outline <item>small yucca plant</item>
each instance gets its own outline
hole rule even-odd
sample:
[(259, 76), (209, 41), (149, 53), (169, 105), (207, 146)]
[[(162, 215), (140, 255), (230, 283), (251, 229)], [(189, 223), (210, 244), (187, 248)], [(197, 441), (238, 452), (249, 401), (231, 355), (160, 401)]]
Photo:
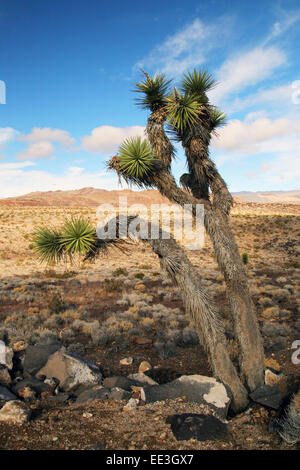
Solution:
[(96, 240), (96, 232), (87, 219), (81, 217), (76, 219), (74, 218), (66, 221), (62, 229), (60, 242), (65, 252), (70, 255), (79, 254), (83, 254), (87, 252), (92, 250), (95, 246)]
[(56, 263), (67, 258), (71, 259), (74, 254), (85, 254), (94, 250), (97, 242), (95, 229), (90, 224), (88, 220), (81, 218), (75, 219), (67, 220), (61, 230), (51, 228), (39, 227), (33, 235), (32, 240), (35, 252), (37, 253), (42, 262), (51, 263)]
[(52, 228), (38, 227), (34, 233), (32, 239), (33, 250), (37, 253), (42, 262), (53, 263), (59, 262), (63, 258), (64, 254), (63, 248), (61, 244), (61, 238), (60, 234), (57, 230)]

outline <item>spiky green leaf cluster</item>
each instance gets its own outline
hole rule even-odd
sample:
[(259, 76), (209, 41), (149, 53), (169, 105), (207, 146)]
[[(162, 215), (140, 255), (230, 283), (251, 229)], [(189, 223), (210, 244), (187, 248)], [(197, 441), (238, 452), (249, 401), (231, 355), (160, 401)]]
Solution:
[(171, 94), (167, 99), (167, 103), (166, 107), (168, 118), (169, 123), (181, 134), (186, 128), (190, 127), (195, 124), (199, 116), (202, 112), (202, 106), (196, 96), (188, 94), (183, 94), (175, 87)]
[(222, 111), (215, 107), (211, 106), (209, 110), (211, 127), (212, 129), (213, 130), (226, 124), (226, 114), (222, 112)]
[(170, 85), (172, 81), (167, 79), (164, 74), (159, 73), (151, 78), (146, 73), (146, 79), (136, 84), (134, 91), (143, 95), (141, 98), (137, 98), (136, 101), (138, 105), (145, 109), (148, 109), (152, 112), (166, 105), (166, 98), (168, 91)]
[(95, 248), (97, 243), (96, 232), (87, 219), (80, 217), (67, 220), (60, 230), (54, 228), (40, 227), (34, 232), (32, 239), (35, 251), (42, 262), (52, 263), (56, 263), (65, 258), (71, 259), (74, 254), (85, 254), (91, 251)]
[(181, 84), (181, 90), (186, 94), (196, 95), (199, 99), (204, 97), (206, 92), (211, 89), (215, 86), (215, 81), (212, 77), (207, 71), (203, 71), (194, 69), (193, 72), (187, 72), (183, 77)]
[(96, 235), (95, 230), (90, 224), (88, 220), (83, 218), (72, 219), (66, 221), (62, 230), (61, 237), (61, 241), (60, 241), (64, 251), (69, 254), (72, 255), (76, 253), (84, 253), (88, 251), (92, 250), (95, 245)]
[(146, 140), (142, 140), (141, 137), (132, 137), (127, 139), (119, 146), (118, 158), (119, 173), (132, 182), (139, 185), (149, 183), (152, 175), (158, 170), (159, 162), (155, 156), (150, 145)]
[(52, 228), (38, 227), (33, 235), (32, 239), (34, 246), (35, 251), (38, 255), (42, 262), (52, 263), (59, 262), (62, 258), (64, 254), (63, 251), (60, 234), (57, 230)]

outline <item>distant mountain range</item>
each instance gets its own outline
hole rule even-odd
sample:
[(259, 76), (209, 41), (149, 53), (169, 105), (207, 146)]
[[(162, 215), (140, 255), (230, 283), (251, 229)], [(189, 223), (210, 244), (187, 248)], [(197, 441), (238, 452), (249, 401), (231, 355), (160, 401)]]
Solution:
[[(120, 190), (106, 190), (94, 188), (84, 188), (77, 190), (62, 191), (62, 190), (42, 192), (34, 192), (17, 197), (13, 197), (4, 199), (0, 199), (0, 205), (15, 206), (15, 205), (28, 206), (45, 206), (68, 207), (95, 207), (102, 203), (109, 203), (115, 205), (119, 205), (119, 196), (127, 197), (127, 204), (131, 205), (135, 203), (139, 203), (148, 206), (152, 204), (168, 203), (169, 201), (161, 196), (159, 192), (155, 190), (133, 191), (128, 189)], [(245, 191), (233, 193), (234, 198), (236, 203), (247, 203), (251, 202), (267, 204), (270, 203), (300, 204), (300, 190), (295, 190), (291, 191), (249, 192)]]

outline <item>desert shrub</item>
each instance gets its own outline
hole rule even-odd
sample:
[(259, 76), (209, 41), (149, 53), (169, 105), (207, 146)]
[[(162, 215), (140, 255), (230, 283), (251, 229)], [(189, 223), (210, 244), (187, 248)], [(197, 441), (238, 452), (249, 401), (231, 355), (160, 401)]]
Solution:
[(118, 280), (105, 278), (103, 282), (103, 287), (106, 292), (114, 292), (121, 291), (122, 287), (122, 283)]
[(242, 252), (242, 260), (244, 265), (247, 265), (249, 260), (248, 253), (244, 252), (243, 254)]
[(134, 277), (137, 279), (143, 279), (145, 277), (144, 273), (140, 272), (139, 272), (135, 274), (134, 273)]
[(62, 296), (60, 293), (57, 293), (53, 295), (49, 301), (48, 306), (50, 313), (58, 314), (66, 309), (66, 306)]
[(128, 275), (128, 271), (124, 268), (117, 268), (112, 274), (115, 276), (126, 276)]

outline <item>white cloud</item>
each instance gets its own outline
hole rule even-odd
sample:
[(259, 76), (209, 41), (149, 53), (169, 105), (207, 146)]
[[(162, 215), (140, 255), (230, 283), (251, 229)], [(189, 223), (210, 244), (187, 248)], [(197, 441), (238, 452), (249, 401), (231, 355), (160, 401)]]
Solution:
[(221, 43), (220, 39), (222, 34), (223, 41), (230, 28), (231, 20), (227, 18), (216, 19), (213, 24), (209, 24), (202, 22), (198, 17), (192, 23), (188, 24), (178, 32), (170, 36), (161, 44), (154, 47), (152, 51), (140, 61), (136, 64), (134, 68), (148, 68), (163, 72), (172, 76), (178, 76), (187, 69), (197, 67), (205, 62), (207, 53)]
[(282, 111), (283, 108), (290, 109), (292, 104), (292, 98), (294, 90), (292, 86), (292, 82), (285, 84), (280, 86), (272, 87), (268, 89), (262, 89), (250, 94), (243, 98), (236, 98), (227, 103), (227, 112), (232, 112), (230, 113), (241, 111), (254, 106), (268, 106), (273, 105), (277, 110), (278, 108)]
[(219, 133), (219, 138), (214, 138), (213, 147), (216, 152), (216, 160), (219, 165), (229, 161), (236, 162), (251, 155), (260, 155), (264, 156), (264, 160), (259, 169), (255, 168), (255, 163), (253, 163), (254, 170), (245, 175), (250, 178), (262, 178), (262, 186), (266, 183), (276, 183), (292, 181), (296, 181), (300, 176), (300, 120), (296, 121), (285, 117), (278, 119), (272, 120), (262, 117), (252, 121), (231, 120)]
[(75, 139), (70, 136), (70, 133), (64, 130), (54, 129), (47, 127), (44, 128), (34, 127), (29, 135), (21, 135), (18, 140), (29, 142), (31, 143), (43, 141), (50, 141), (57, 142), (61, 143), (64, 147), (70, 147), (75, 143)]
[(212, 103), (219, 104), (224, 98), (228, 98), (231, 94), (240, 92), (248, 87), (256, 84), (271, 76), (275, 69), (284, 64), (286, 60), (285, 54), (276, 47), (263, 48), (258, 47), (247, 52), (234, 57), (228, 58), (222, 65), (216, 74), (216, 78), (219, 83), (219, 85), (208, 93)]
[(118, 189), (118, 178), (114, 175), (110, 176), (104, 171), (92, 173), (85, 172), (83, 168), (77, 167), (71, 167), (63, 174), (56, 174), (38, 170), (25, 170), (24, 168), (35, 164), (32, 162), (24, 162), (20, 163), (0, 164), (0, 197), (4, 198), (17, 196), (36, 191), (65, 190), (79, 189), (85, 187), (97, 187), (103, 189)]
[(300, 10), (298, 10), (293, 12), (289, 12), (281, 11), (280, 14), (281, 17), (279, 21), (277, 21), (273, 24), (272, 29), (270, 33), (266, 38), (264, 41), (264, 45), (271, 41), (275, 39), (279, 36), (283, 34), (289, 29), (296, 23), (300, 20)]
[(10, 127), (2, 127), (4, 128), (0, 128), (0, 148), (3, 148), (6, 144), (8, 142), (12, 140), (18, 135), (18, 131)]
[(145, 128), (141, 126), (136, 126), (126, 127), (122, 128), (105, 125), (96, 128), (92, 130), (91, 135), (86, 136), (82, 137), (82, 148), (91, 152), (96, 152), (102, 153), (108, 155), (116, 152), (117, 148), (122, 142), (126, 138), (134, 136), (138, 136), (145, 137)]
[(65, 148), (69, 150), (76, 150), (73, 146), (76, 140), (70, 136), (69, 132), (62, 130), (58, 129), (54, 129), (47, 127), (44, 128), (34, 127), (30, 134), (24, 135), (20, 135), (19, 140), (25, 142), (29, 142), (28, 148), (19, 154), (17, 158), (20, 160), (46, 158), (52, 157), (55, 149), (53, 142), (61, 144)]
[(46, 141), (39, 141), (31, 143), (27, 149), (21, 153), (16, 157), (20, 160), (34, 159), (45, 158), (49, 158), (53, 155), (54, 149), (54, 148), (53, 144), (49, 141), (44, 140)]
[(255, 153), (259, 151), (263, 142), (268, 141), (272, 138), (296, 133), (300, 131), (300, 121), (291, 121), (287, 118), (283, 118), (272, 120), (262, 117), (252, 121), (230, 120), (227, 125), (220, 130), (217, 137), (213, 139), (213, 145), (215, 149), (222, 149), (226, 151), (230, 151), (248, 153)]

